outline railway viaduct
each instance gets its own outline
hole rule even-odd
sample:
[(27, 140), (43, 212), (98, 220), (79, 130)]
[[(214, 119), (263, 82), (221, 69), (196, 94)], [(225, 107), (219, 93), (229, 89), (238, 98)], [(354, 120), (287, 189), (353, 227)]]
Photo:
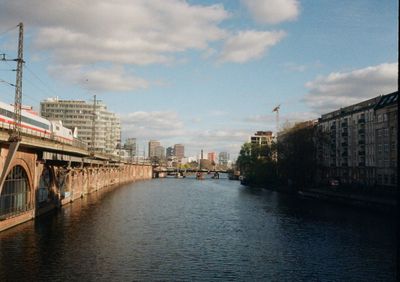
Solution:
[(63, 144), (50, 140), (28, 135), (23, 135), (19, 143), (9, 141), (9, 133), (5, 130), (0, 130), (0, 232), (16, 225), (32, 219), (41, 214), (64, 205), (93, 192), (106, 188), (113, 187), (125, 183), (152, 178), (152, 165), (125, 163), (111, 157), (99, 154), (90, 154), (85, 148), (74, 145)]

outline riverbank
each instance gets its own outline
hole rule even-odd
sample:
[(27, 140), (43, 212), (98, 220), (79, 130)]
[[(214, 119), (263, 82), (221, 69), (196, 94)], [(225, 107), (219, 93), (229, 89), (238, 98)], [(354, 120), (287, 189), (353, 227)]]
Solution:
[(287, 194), (292, 194), (302, 198), (306, 198), (333, 203), (341, 205), (351, 206), (359, 208), (364, 208), (388, 214), (396, 215), (397, 200), (395, 194), (382, 194), (354, 191), (354, 190), (336, 187), (336, 188), (329, 187), (311, 188), (303, 188), (299, 189), (292, 186), (272, 185), (264, 186), (251, 185), (241, 182), (242, 185), (257, 188), (261, 188)]
[(308, 189), (303, 189), (298, 191), (298, 195), (301, 197), (310, 198), (329, 202), (334, 203), (362, 208), (365, 208), (377, 211), (391, 214), (395, 214), (396, 212), (397, 201), (395, 197), (391, 198), (382, 196), (378, 197), (369, 195), (359, 194), (349, 192), (337, 191), (331, 191), (324, 189), (310, 188)]

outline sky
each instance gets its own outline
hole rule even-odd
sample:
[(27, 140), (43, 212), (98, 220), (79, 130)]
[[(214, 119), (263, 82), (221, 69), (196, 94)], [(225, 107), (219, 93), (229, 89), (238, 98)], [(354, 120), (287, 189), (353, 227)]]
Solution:
[[(123, 138), (136, 137), (141, 151), (150, 139), (159, 140), (164, 147), (178, 143), (185, 144), (185, 156), (196, 156), (202, 148), (206, 152), (229, 152), (234, 159), (242, 146), (255, 131), (266, 130), (277, 131), (276, 114), (271, 111), (280, 104), (278, 129), (295, 122), (318, 118), (321, 114), (377, 96), (397, 90), (398, 1), (392, 0), (211, 0), (57, 0), (0, 0), (0, 52), (12, 59), (17, 57), (18, 23), (24, 22), (24, 43), (23, 104), (31, 105), (38, 110), (41, 101), (48, 98), (91, 100), (95, 95), (106, 103), (109, 110), (116, 113), (121, 120)], [(0, 101), (13, 102), (15, 89), (7, 83), (15, 83), (15, 62), (0, 62)]]

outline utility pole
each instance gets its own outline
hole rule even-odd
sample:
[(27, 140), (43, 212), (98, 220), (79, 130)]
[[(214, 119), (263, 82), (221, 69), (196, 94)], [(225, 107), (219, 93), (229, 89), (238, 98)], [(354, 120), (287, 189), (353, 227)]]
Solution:
[(15, 118), (14, 116), (15, 121), (12, 135), (11, 135), (10, 139), (14, 141), (19, 141), (21, 137), (21, 117), (22, 95), (22, 82), (23, 62), (24, 64), (23, 57), (23, 25), (22, 21), (19, 25), (19, 29), (18, 52), (18, 58), (16, 59), (17, 63), (16, 77), (15, 98), (14, 110)]
[(96, 126), (95, 128), (96, 122), (96, 95), (94, 95), (93, 109), (92, 124), (92, 133), (91, 140), (92, 138), (91, 147), (91, 153), (94, 157), (95, 147), (96, 149), (95, 144)]
[[(15, 91), (14, 108), (14, 126), (9, 138), (10, 144), (9, 150), (3, 166), (3, 170), (0, 176), (0, 195), (6, 178), (6, 174), (14, 158), (19, 146), (21, 139), (21, 116), (22, 94), (22, 84), (23, 58), (23, 25), (22, 21), (19, 25), (18, 55), (17, 59), (12, 60), (17, 62), (16, 79)], [(8, 61), (5, 57), (5, 55), (3, 55), (1, 60)]]

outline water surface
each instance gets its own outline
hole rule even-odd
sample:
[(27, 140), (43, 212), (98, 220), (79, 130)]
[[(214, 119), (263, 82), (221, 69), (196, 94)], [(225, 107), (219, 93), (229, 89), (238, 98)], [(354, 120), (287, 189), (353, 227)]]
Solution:
[(296, 198), (292, 196), (265, 190), (244, 188), (238, 182), (225, 179), (216, 180), (174, 179), (170, 178), (139, 182), (101, 193), (96, 193), (54, 212), (0, 234), (0, 281), (42, 280), (51, 281), (170, 281), (174, 280), (209, 281), (217, 280), (266, 281), (394, 281), (396, 242), (394, 220), (372, 212)]

